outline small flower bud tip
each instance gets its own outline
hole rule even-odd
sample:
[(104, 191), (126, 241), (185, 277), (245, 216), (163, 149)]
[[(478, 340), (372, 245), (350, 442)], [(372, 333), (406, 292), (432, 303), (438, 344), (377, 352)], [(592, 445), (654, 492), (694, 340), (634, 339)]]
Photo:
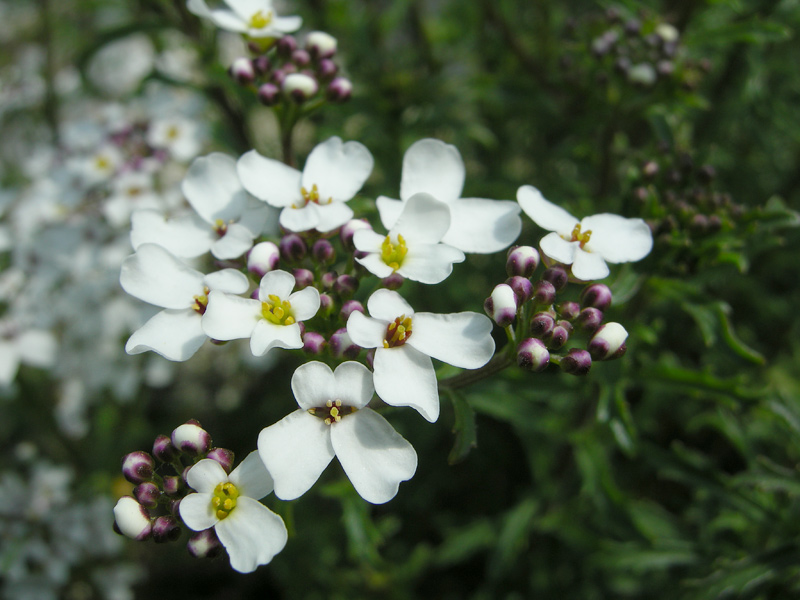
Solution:
[(589, 342), (588, 346), (588, 350), (591, 356), (595, 360), (610, 360), (621, 357), (625, 353), (626, 349), (625, 343), (628, 335), (623, 326), (618, 323), (612, 322), (603, 325), (599, 328)]
[(315, 355), (321, 355), (327, 344), (325, 338), (320, 334), (316, 332), (307, 332), (302, 336), (303, 344), (303, 351), (308, 354)]
[(530, 246), (518, 246), (509, 251), (506, 264), (506, 270), (509, 277), (519, 276), (528, 278), (532, 276), (538, 266), (540, 259), (539, 252), (534, 248)]
[(149, 515), (145, 509), (132, 496), (124, 496), (118, 500), (113, 510), (117, 527), (122, 534), (133, 539), (140, 541), (147, 539), (151, 535), (152, 529), (152, 523)]
[(137, 501), (143, 506), (147, 508), (153, 508), (157, 505), (162, 493), (156, 484), (152, 482), (145, 482), (138, 485), (133, 491), (133, 493)]
[(507, 327), (513, 322), (516, 316), (517, 306), (517, 297), (512, 288), (506, 284), (499, 284), (494, 289), (490, 297), (485, 300), (484, 309), (488, 316), (494, 320), (500, 327)]
[(190, 456), (198, 456), (207, 453), (211, 446), (211, 437), (208, 432), (203, 429), (198, 425), (191, 423), (186, 423), (175, 429), (172, 433), (171, 439), (174, 446)]
[(568, 351), (567, 355), (562, 358), (560, 364), (561, 370), (571, 375), (582, 376), (588, 374), (591, 368), (592, 363), (592, 359), (590, 355), (586, 350), (574, 348)]
[(234, 459), (234, 454), (231, 450), (223, 448), (213, 448), (207, 454), (206, 458), (213, 460), (220, 464), (222, 466), (226, 473), (230, 474), (233, 467)]
[(545, 369), (548, 365), (550, 360), (550, 356), (549, 352), (541, 340), (534, 338), (527, 338), (520, 343), (517, 350), (517, 364), (524, 369), (535, 372), (539, 372)]
[(555, 265), (545, 270), (541, 280), (551, 282), (556, 292), (562, 290), (568, 282), (569, 276), (564, 267), (560, 265)]
[(153, 540), (157, 543), (162, 543), (177, 540), (181, 533), (181, 529), (179, 524), (175, 517), (171, 516), (159, 516), (153, 521), (152, 534)]
[(337, 39), (325, 32), (319, 31), (311, 31), (306, 37), (306, 41), (305, 46), (309, 53), (316, 58), (330, 58), (336, 53), (337, 47)]
[(280, 251), (277, 245), (272, 242), (267, 241), (256, 244), (247, 255), (247, 267), (249, 271), (262, 278), (268, 272), (276, 269), (279, 264), (280, 258)]
[(506, 280), (506, 284), (510, 286), (516, 295), (517, 301), (517, 305), (521, 306), (529, 300), (530, 300), (534, 292), (534, 287), (532, 282), (524, 276), (513, 276)]
[(137, 451), (125, 455), (122, 460), (122, 472), (124, 477), (133, 484), (140, 484), (153, 478), (155, 464), (151, 455), (143, 451)]

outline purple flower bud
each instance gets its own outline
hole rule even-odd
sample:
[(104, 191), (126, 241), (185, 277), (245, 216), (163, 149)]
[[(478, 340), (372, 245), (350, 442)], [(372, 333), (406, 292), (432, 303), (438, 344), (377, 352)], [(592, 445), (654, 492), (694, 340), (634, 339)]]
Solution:
[(198, 456), (207, 453), (211, 446), (211, 437), (208, 432), (196, 424), (187, 422), (174, 430), (171, 437), (173, 445), (183, 452), (191, 456)]
[(595, 283), (587, 286), (583, 289), (580, 295), (580, 302), (583, 307), (592, 307), (604, 311), (611, 305), (612, 299), (612, 294), (610, 290), (606, 285), (599, 283)]
[(332, 102), (341, 103), (349, 100), (352, 94), (352, 84), (349, 79), (342, 77), (336, 77), (328, 86), (326, 94), (328, 99)]
[(295, 233), (288, 233), (282, 237), (279, 243), (279, 249), (282, 260), (290, 263), (299, 261), (305, 258), (308, 250), (305, 242), (302, 237)]
[(155, 440), (153, 446), (153, 455), (159, 460), (163, 462), (168, 463), (174, 460), (178, 456), (179, 452), (173, 445), (170, 438), (168, 436), (161, 434)]
[(569, 336), (572, 331), (572, 325), (566, 321), (561, 320), (556, 322), (554, 327), (547, 339), (547, 346), (551, 349), (559, 349), (565, 345), (569, 339)]
[(324, 265), (330, 264), (334, 262), (336, 257), (335, 249), (329, 240), (325, 239), (318, 239), (313, 245), (311, 251), (311, 255), (314, 261)]
[(322, 274), (320, 278), (320, 282), (323, 288), (327, 290), (332, 289), (334, 284), (338, 277), (338, 273), (334, 271), (330, 271)]
[(320, 293), (320, 307), (319, 312), (323, 315), (330, 315), (335, 305), (333, 298), (329, 294), (325, 293)]
[(507, 273), (510, 277), (519, 276), (529, 278), (535, 271), (540, 261), (540, 256), (538, 251), (534, 248), (530, 246), (517, 246), (509, 251), (507, 256), (506, 269)]
[(169, 501), (168, 507), (171, 514), (176, 518), (180, 518), (179, 509), (182, 499), (183, 498), (176, 498)]
[(152, 523), (150, 517), (145, 508), (138, 503), (132, 496), (124, 496), (119, 499), (114, 508), (115, 524), (119, 532), (124, 535), (133, 539), (140, 541), (147, 539), (151, 535), (152, 529)]
[(571, 321), (577, 317), (581, 309), (580, 305), (576, 302), (563, 302), (556, 305), (555, 309), (558, 315), (564, 320)]
[(304, 102), (316, 94), (319, 88), (317, 81), (312, 77), (306, 74), (300, 73), (291, 73), (285, 77), (281, 85), (283, 93), (299, 104)]
[(137, 501), (142, 505), (148, 508), (153, 508), (157, 505), (162, 493), (158, 486), (152, 482), (145, 482), (138, 485), (133, 491), (133, 493)]
[(157, 543), (162, 543), (170, 541), (174, 541), (180, 536), (181, 530), (177, 520), (172, 516), (158, 516), (153, 523), (152, 532), (153, 540)]
[(372, 230), (370, 223), (364, 219), (352, 219), (342, 226), (339, 233), (340, 239), (344, 248), (349, 251), (354, 251), (355, 247), (352, 240), (356, 231), (363, 229)]
[(334, 357), (341, 358), (355, 359), (360, 352), (361, 348), (354, 343), (348, 334), (346, 328), (341, 328), (332, 335), (329, 340), (329, 346)]
[(338, 294), (342, 298), (349, 298), (353, 296), (358, 289), (359, 285), (359, 280), (353, 276), (345, 274), (346, 275), (340, 275), (335, 281), (333, 285), (333, 291)]
[(637, 19), (634, 18), (627, 21), (624, 25), (624, 30), (626, 34), (632, 36), (637, 35), (640, 31), (642, 26), (641, 22)]
[(258, 98), (261, 103), (266, 106), (273, 106), (279, 103), (281, 98), (280, 89), (275, 83), (267, 82), (259, 86), (258, 91)]
[(586, 350), (574, 348), (568, 351), (567, 355), (563, 357), (560, 363), (560, 369), (566, 373), (578, 376), (586, 375), (590, 371), (592, 364), (592, 359), (590, 355)]
[(292, 269), (292, 273), (295, 278), (295, 288), (298, 290), (313, 285), (314, 281), (314, 274), (310, 270), (302, 268), (296, 268)]
[(652, 179), (658, 174), (659, 170), (659, 165), (654, 161), (648, 161), (643, 165), (642, 170), (642, 174), (647, 178)]
[(517, 364), (524, 369), (536, 372), (540, 372), (548, 366), (550, 359), (550, 355), (544, 344), (541, 340), (534, 338), (527, 338), (520, 343), (517, 349)]
[(550, 281), (544, 280), (540, 280), (534, 285), (532, 299), (535, 304), (541, 306), (548, 306), (552, 304), (556, 296), (556, 288)]
[(290, 58), (292, 54), (297, 48), (297, 41), (292, 35), (285, 35), (277, 41), (276, 46), (277, 55), (285, 59)]
[(122, 460), (122, 472), (124, 477), (132, 483), (139, 484), (152, 479), (154, 472), (155, 463), (151, 455), (143, 451), (137, 451), (125, 455)]
[(313, 57), (318, 58), (329, 58), (333, 56), (337, 49), (337, 39), (325, 32), (319, 31), (311, 31), (306, 37), (306, 41), (305, 46)]
[(381, 287), (391, 290), (396, 290), (400, 288), (403, 284), (405, 280), (403, 276), (395, 272), (385, 278), (381, 282)]
[(602, 311), (593, 307), (588, 307), (581, 310), (581, 311), (573, 322), (580, 330), (586, 333), (594, 333), (601, 324), (604, 316)]
[(319, 61), (316, 72), (319, 79), (323, 81), (329, 81), (338, 73), (338, 66), (331, 60), (326, 58)]
[(530, 334), (535, 337), (544, 339), (550, 335), (555, 325), (555, 318), (550, 312), (539, 312), (532, 317), (530, 324)]
[(506, 280), (506, 284), (510, 286), (516, 295), (518, 306), (522, 306), (526, 302), (533, 296), (534, 291), (534, 287), (531, 281), (525, 277), (519, 276), (513, 276)]
[(229, 75), (239, 83), (244, 85), (252, 83), (254, 81), (256, 74), (251, 60), (245, 57), (242, 57), (235, 59), (229, 68)]
[(325, 338), (320, 334), (316, 332), (307, 332), (302, 336), (303, 344), (303, 351), (308, 354), (315, 355), (321, 355), (327, 345)]
[(291, 60), (298, 68), (303, 68), (308, 66), (311, 62), (311, 58), (310, 53), (303, 49), (297, 49), (292, 53)]
[(247, 267), (249, 271), (262, 278), (268, 272), (277, 268), (280, 260), (280, 251), (277, 245), (272, 242), (266, 241), (257, 244), (247, 253)]
[(484, 309), (488, 316), (493, 319), (496, 323), (502, 327), (507, 327), (513, 322), (516, 316), (517, 306), (517, 297), (512, 288), (506, 284), (499, 284), (494, 289), (490, 297), (485, 300), (484, 305)]
[(552, 283), (557, 293), (558, 292), (565, 287), (569, 279), (569, 275), (563, 266), (559, 265), (556, 265), (545, 270), (542, 277), (543, 280)]
[(354, 300), (346, 300), (343, 304), (339, 314), (340, 318), (346, 323), (350, 316), (353, 312), (360, 312), (364, 315), (365, 310), (361, 302)]
[(623, 326), (615, 322), (603, 324), (589, 341), (588, 350), (591, 356), (595, 360), (611, 360), (621, 357), (626, 352), (626, 340), (628, 335)]
[(171, 496), (177, 494), (180, 490), (182, 485), (180, 476), (164, 476), (162, 485), (164, 493)]
[(221, 544), (213, 527), (208, 529), (195, 533), (190, 537), (187, 543), (187, 548), (190, 554), (196, 558), (213, 558), (221, 553)]
[(207, 454), (206, 458), (216, 461), (222, 466), (226, 473), (230, 474), (233, 467), (234, 459), (234, 452), (228, 449), (222, 448), (213, 448)]
[(267, 55), (261, 55), (256, 57), (252, 61), (253, 67), (257, 74), (262, 75), (266, 74), (271, 68), (271, 63)]

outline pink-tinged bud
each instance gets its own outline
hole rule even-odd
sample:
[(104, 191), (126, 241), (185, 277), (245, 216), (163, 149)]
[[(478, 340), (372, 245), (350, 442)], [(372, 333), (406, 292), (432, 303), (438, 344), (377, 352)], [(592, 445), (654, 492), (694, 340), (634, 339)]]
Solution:
[(361, 348), (354, 343), (348, 334), (346, 328), (341, 328), (332, 335), (329, 340), (329, 346), (334, 357), (341, 358), (355, 359), (360, 352)]
[(534, 303), (539, 306), (550, 306), (556, 298), (556, 288), (550, 281), (544, 280), (539, 280), (534, 286), (532, 299)]
[(325, 32), (319, 31), (314, 31), (309, 33), (306, 37), (305, 47), (314, 58), (330, 58), (336, 53), (337, 47), (337, 39)]
[(316, 73), (319, 79), (323, 81), (330, 81), (338, 72), (338, 67), (331, 59), (323, 59), (318, 62)]
[(306, 74), (300, 73), (291, 73), (285, 77), (281, 85), (283, 93), (299, 104), (304, 102), (316, 94), (319, 88), (317, 81), (312, 77)]
[(519, 276), (528, 278), (532, 276), (538, 266), (540, 259), (539, 253), (535, 248), (528, 246), (518, 246), (509, 251), (506, 264), (506, 268), (507, 272), (510, 277)]
[(271, 63), (267, 55), (260, 55), (253, 59), (252, 60), (253, 67), (257, 74), (263, 75), (270, 71), (271, 67)]
[(151, 455), (143, 451), (137, 451), (125, 455), (122, 460), (122, 472), (124, 477), (133, 484), (139, 484), (152, 479), (154, 472), (155, 463)]
[(578, 315), (574, 322), (578, 329), (586, 333), (594, 333), (602, 323), (604, 317), (603, 312), (596, 308), (590, 307), (583, 309)]
[(277, 268), (280, 260), (280, 251), (277, 245), (272, 242), (266, 241), (257, 244), (251, 249), (247, 255), (247, 267), (249, 271), (262, 278), (268, 272)]
[(310, 270), (302, 268), (296, 268), (292, 269), (292, 273), (295, 278), (295, 289), (297, 290), (305, 288), (313, 285), (314, 281), (314, 274)]
[(484, 305), (484, 309), (487, 315), (495, 321), (499, 326), (504, 327), (510, 326), (516, 317), (517, 305), (517, 300), (516, 295), (511, 287), (506, 284), (499, 284), (494, 289), (490, 297), (485, 300)]
[(344, 248), (348, 251), (354, 251), (355, 247), (353, 243), (353, 237), (355, 232), (363, 229), (372, 230), (372, 227), (369, 222), (364, 219), (352, 219), (342, 226), (339, 233), (340, 239)]
[(191, 456), (197, 456), (206, 454), (211, 447), (211, 437), (209, 433), (198, 425), (191, 423), (186, 423), (176, 428), (172, 433), (171, 439), (176, 448)]
[(547, 269), (546, 269), (542, 277), (543, 280), (548, 281), (553, 284), (556, 291), (559, 291), (565, 287), (569, 279), (569, 275), (562, 265), (556, 265)]
[(549, 336), (555, 326), (555, 318), (550, 312), (540, 312), (532, 316), (530, 324), (530, 334), (535, 337), (543, 339)]
[(174, 516), (158, 516), (153, 523), (152, 532), (153, 540), (157, 543), (162, 543), (177, 540), (181, 533), (181, 529), (178, 522)]
[(525, 277), (519, 276), (513, 276), (506, 280), (506, 284), (510, 286), (516, 295), (518, 306), (522, 306), (526, 302), (533, 296), (534, 291), (534, 287), (531, 281)]
[(566, 344), (572, 331), (572, 325), (567, 321), (561, 320), (556, 322), (546, 341), (547, 345), (550, 349), (559, 349)]
[(359, 286), (359, 280), (351, 275), (344, 274), (337, 277), (333, 285), (333, 291), (338, 294), (342, 298), (350, 298), (355, 294)]
[(259, 86), (258, 91), (258, 99), (260, 103), (266, 106), (273, 106), (278, 104), (281, 98), (280, 89), (275, 83), (267, 82)]
[(321, 264), (326, 265), (333, 263), (336, 258), (336, 253), (334, 248), (330, 241), (326, 239), (318, 239), (313, 245), (311, 251), (311, 255), (314, 261)]
[(302, 237), (295, 233), (288, 233), (282, 237), (279, 243), (279, 247), (281, 258), (285, 261), (290, 263), (300, 261), (307, 255), (308, 249), (306, 244)]
[(622, 325), (615, 322), (611, 322), (601, 326), (590, 340), (588, 346), (588, 350), (591, 356), (595, 360), (611, 360), (621, 357), (626, 352), (626, 341), (628, 334)]
[(354, 312), (360, 312), (364, 315), (365, 310), (362, 303), (356, 300), (349, 300), (344, 302), (340, 311), (339, 317), (346, 323), (350, 316)]
[(187, 543), (187, 548), (190, 554), (196, 558), (212, 558), (220, 554), (222, 547), (213, 527), (208, 529), (195, 533), (190, 537)]
[(178, 499), (173, 499), (169, 501), (168, 508), (171, 514), (176, 518), (180, 519), (179, 508), (182, 498), (176, 498)]
[(574, 348), (568, 351), (567, 355), (563, 357), (560, 363), (561, 370), (566, 373), (578, 376), (582, 376), (588, 374), (592, 365), (592, 359), (590, 355), (586, 350)]
[(320, 293), (320, 304), (319, 313), (323, 315), (330, 315), (335, 305), (333, 298), (327, 293)]
[(610, 290), (606, 285), (599, 283), (595, 283), (587, 286), (583, 289), (580, 295), (580, 302), (583, 307), (592, 307), (604, 312), (612, 304), (612, 294)]
[(398, 273), (393, 273), (381, 281), (381, 287), (391, 290), (396, 290), (400, 288), (403, 284), (405, 280), (403, 276)]
[(556, 311), (561, 318), (568, 321), (574, 320), (578, 315), (581, 309), (579, 303), (569, 301), (560, 303), (555, 308)]
[(338, 277), (338, 273), (334, 271), (330, 271), (322, 274), (320, 278), (320, 282), (322, 286), (322, 288), (328, 290), (332, 289), (335, 282)]
[(303, 351), (308, 354), (317, 356), (322, 354), (327, 345), (325, 338), (320, 334), (316, 332), (307, 332), (302, 336), (303, 344)]
[(229, 75), (239, 83), (244, 85), (252, 83), (254, 81), (256, 74), (252, 63), (250, 59), (243, 57), (235, 59), (229, 68)]
[(234, 452), (228, 449), (222, 448), (212, 448), (205, 457), (219, 463), (225, 471), (229, 475), (233, 467), (234, 459)]
[(332, 102), (341, 103), (349, 100), (352, 94), (352, 84), (349, 79), (342, 77), (336, 77), (328, 86), (326, 94), (328, 99)]
[(124, 496), (119, 499), (114, 508), (115, 524), (120, 533), (130, 538), (140, 541), (147, 539), (151, 535), (152, 529), (152, 523), (150, 517), (145, 508), (138, 503), (132, 496)]
[(164, 476), (162, 486), (164, 493), (171, 496), (177, 494), (180, 490), (182, 486), (182, 481), (180, 476), (176, 476)]
[(545, 369), (548, 365), (550, 360), (550, 356), (549, 352), (541, 340), (534, 338), (527, 338), (520, 343), (517, 350), (517, 364), (524, 369), (535, 372), (539, 372)]
[(170, 438), (168, 436), (161, 434), (155, 440), (153, 446), (153, 455), (159, 460), (166, 463), (172, 462), (177, 457), (179, 453), (177, 449), (173, 445)]
[(147, 508), (154, 508), (158, 503), (162, 493), (158, 486), (152, 482), (145, 482), (138, 485), (133, 491), (133, 493), (137, 501), (143, 506)]
[(279, 56), (285, 59), (290, 58), (292, 54), (297, 48), (297, 42), (295, 38), (289, 34), (279, 39), (276, 44), (276, 51)]
[(291, 60), (297, 67), (301, 69), (308, 66), (311, 62), (311, 58), (310, 53), (303, 49), (297, 49), (292, 53)]

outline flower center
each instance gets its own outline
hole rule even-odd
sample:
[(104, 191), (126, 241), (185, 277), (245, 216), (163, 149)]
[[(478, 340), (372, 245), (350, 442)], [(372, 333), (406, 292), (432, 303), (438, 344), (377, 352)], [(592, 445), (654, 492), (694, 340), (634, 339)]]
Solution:
[(254, 29), (261, 29), (265, 27), (271, 23), (273, 18), (273, 11), (267, 11), (266, 15), (263, 11), (259, 10), (251, 16), (249, 26)]
[(180, 131), (178, 127), (174, 125), (172, 125), (167, 129), (166, 134), (167, 139), (172, 140), (178, 139)]
[(393, 244), (389, 235), (387, 235), (381, 246), (381, 257), (384, 262), (395, 271), (400, 268), (407, 253), (408, 249), (405, 240), (402, 235), (398, 234), (397, 239), (397, 243)]
[(239, 492), (235, 485), (229, 482), (218, 484), (214, 490), (211, 502), (213, 508), (218, 519), (225, 519), (236, 506)]
[(303, 200), (301, 205), (292, 204), (292, 208), (304, 208), (309, 202), (321, 205), (329, 204), (333, 201), (331, 196), (326, 200), (321, 199), (317, 184), (313, 184), (309, 192), (304, 186), (300, 188), (301, 193)]
[[(216, 219), (213, 228), (216, 233), (222, 238), (227, 232), (228, 228), (228, 224), (221, 219)], [(231, 224), (234, 221), (230, 221)]]
[(383, 348), (389, 348), (402, 346), (412, 334), (412, 318), (402, 315), (388, 325), (385, 337), (383, 341)]
[(327, 400), (325, 407), (315, 407), (308, 409), (309, 413), (323, 420), (326, 425), (330, 425), (341, 421), (343, 417), (355, 412), (359, 410), (352, 406), (342, 405), (341, 399)]
[(279, 325), (291, 325), (296, 322), (291, 309), (291, 304), (285, 300), (281, 300), (278, 296), (270, 294), (267, 301), (262, 301), (262, 309), (261, 311), (263, 318), (272, 323)]
[(96, 169), (100, 171), (104, 171), (108, 170), (111, 166), (111, 162), (108, 157), (103, 155), (99, 155), (95, 157), (95, 165)]
[(190, 307), (202, 316), (205, 312), (207, 307), (208, 301), (208, 295), (210, 291), (208, 287), (204, 285), (204, 293), (201, 295), (197, 295), (193, 296), (194, 304)]
[(585, 244), (587, 244), (590, 240), (592, 232), (591, 230), (587, 230), (584, 232), (581, 231), (581, 224), (579, 223), (575, 225), (571, 234), (571, 239), (568, 241), (575, 242), (579, 242), (580, 248), (584, 248)]

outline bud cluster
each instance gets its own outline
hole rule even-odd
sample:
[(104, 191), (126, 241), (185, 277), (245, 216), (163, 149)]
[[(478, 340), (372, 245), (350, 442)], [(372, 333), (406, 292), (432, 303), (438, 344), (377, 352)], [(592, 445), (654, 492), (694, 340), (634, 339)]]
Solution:
[(255, 90), (261, 103), (267, 106), (276, 106), (286, 102), (302, 105), (310, 100), (323, 99), (333, 102), (343, 102), (349, 99), (352, 92), (352, 83), (346, 78), (338, 75), (339, 67), (334, 61), (337, 48), (337, 39), (324, 32), (316, 31), (308, 34), (302, 48), (292, 34), (283, 36), (265, 50), (260, 44), (253, 42), (250, 49), (254, 53), (254, 58), (242, 57), (234, 60), (229, 69), (230, 75), (240, 84)]
[[(155, 438), (151, 452), (137, 451), (128, 454), (122, 458), (122, 475), (135, 486), (131, 495), (120, 498), (114, 509), (116, 532), (139, 541), (151, 539), (157, 543), (175, 541), (181, 536), (182, 526), (178, 508), (181, 501), (191, 491), (186, 482), (186, 472), (201, 459), (207, 458), (218, 462), (228, 474), (233, 467), (234, 453), (228, 449), (212, 447), (211, 435), (195, 420), (190, 420), (175, 429), (170, 436), (159, 435)], [(195, 557), (213, 556), (220, 551), (220, 544), (213, 529), (197, 533), (193, 532), (187, 543), (188, 551)]]
[[(589, 371), (593, 362), (618, 358), (625, 354), (627, 333), (619, 323), (604, 323), (604, 312), (612, 303), (611, 291), (604, 284), (594, 283), (585, 286), (576, 300), (566, 299), (569, 288), (569, 274), (563, 266), (556, 264), (546, 269), (535, 283), (531, 279), (539, 263), (539, 254), (535, 248), (524, 246), (509, 249), (506, 267), (509, 278), (503, 283), (496, 286), (483, 305), (486, 312), (499, 326), (506, 328), (516, 348), (517, 364), (524, 369), (536, 372), (543, 371), (551, 362), (559, 365), (562, 371), (575, 375), (586, 375)], [(583, 336), (585, 347), (568, 347), (569, 343)]]

